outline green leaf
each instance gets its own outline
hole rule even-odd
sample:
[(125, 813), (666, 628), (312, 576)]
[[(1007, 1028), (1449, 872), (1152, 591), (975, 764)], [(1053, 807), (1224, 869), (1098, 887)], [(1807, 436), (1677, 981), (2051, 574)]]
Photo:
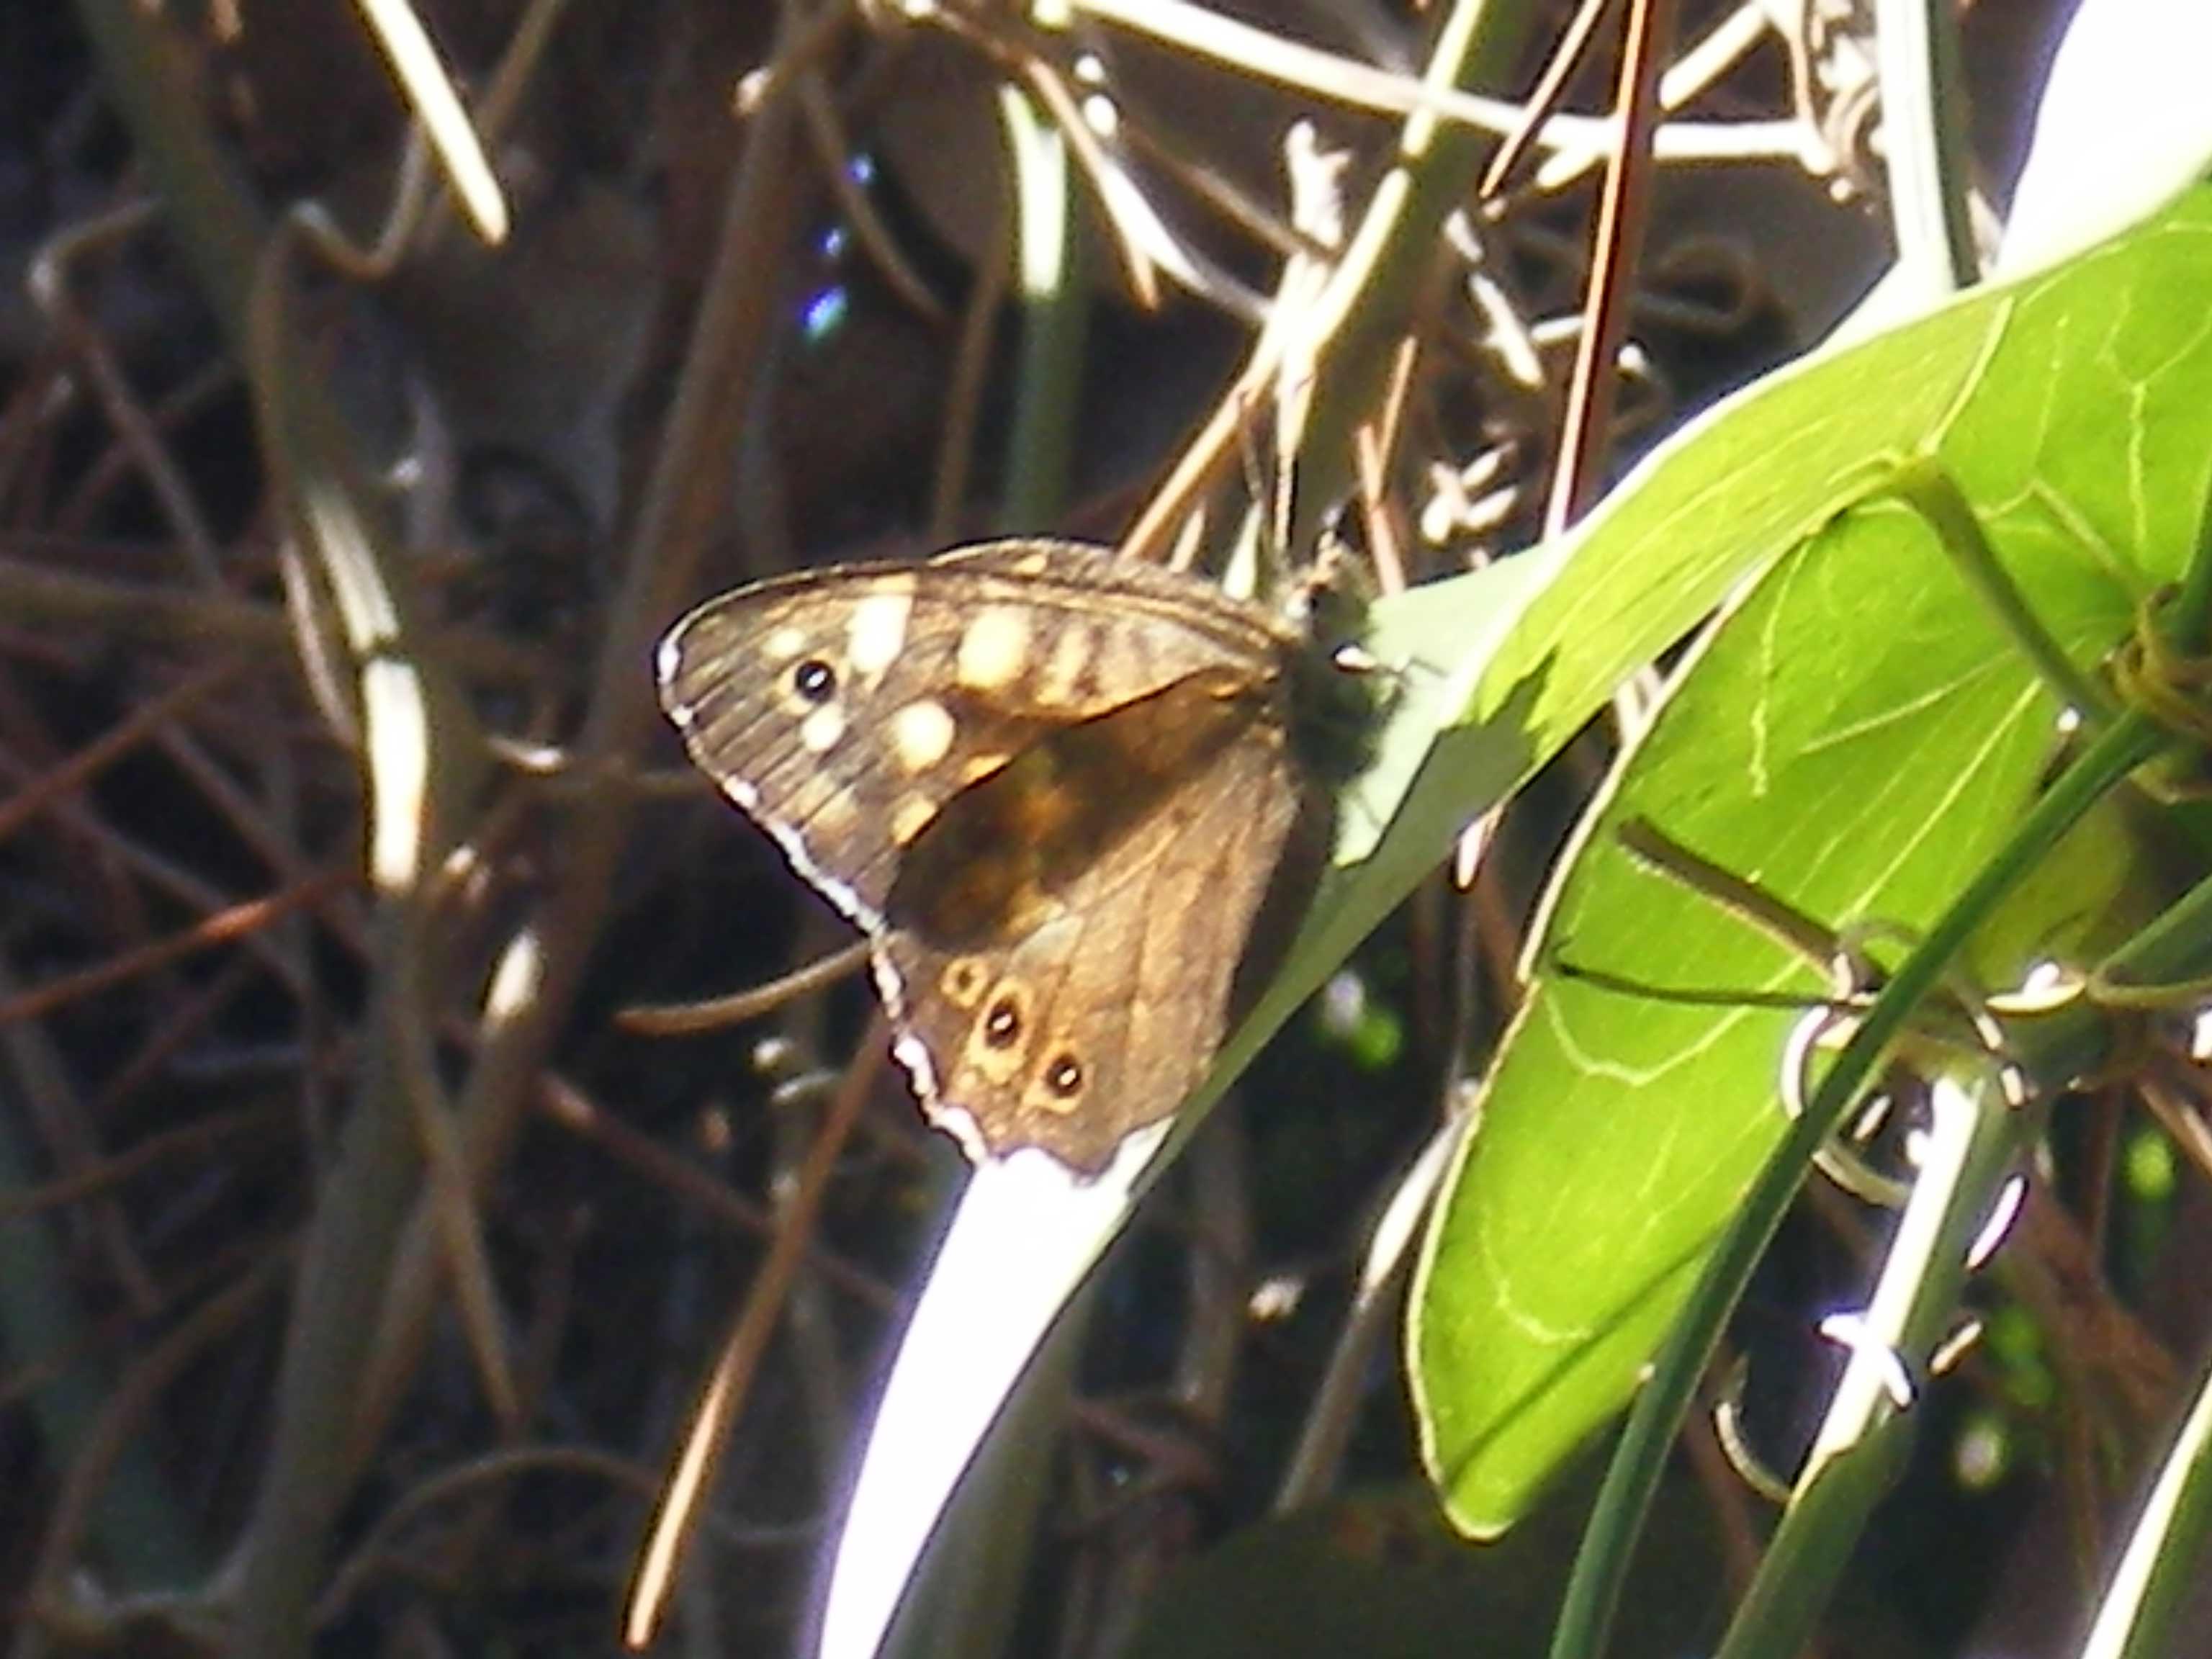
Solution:
[[(1674, 641), (1747, 574), (1787, 555), (1686, 663), (1667, 708), (1620, 772), (1547, 916), (1546, 955), (1643, 983), (1699, 990), (1820, 994), (1820, 981), (1747, 925), (1626, 857), (1612, 829), (1633, 815), (1826, 924), (1924, 921), (1943, 909), (2011, 829), (2052, 753), (2058, 708), (1916, 518), (1892, 503), (1856, 507), (1903, 456), (1931, 454), (1959, 483), (2028, 605), (2079, 663), (2092, 664), (2125, 635), (2138, 601), (2182, 567), (2212, 463), (2212, 197), (2200, 191), (2145, 228), (2017, 287), (1973, 295), (1909, 327), (1776, 376), (1665, 448), (1557, 558), (1556, 574), (1488, 670), (1477, 710), (1522, 706), (1531, 753), (1550, 753), (1622, 672)], [(1559, 1462), (1624, 1404), (1711, 1243), (1782, 1128), (1775, 1082), (1789, 1012), (1683, 1005), (1549, 979), (1534, 987), (1488, 1081), (1481, 1118), (1433, 1222), (1409, 1319), (1413, 1381), (1427, 1459), (1457, 1525), (1485, 1535), (1511, 1524)], [(2109, 822), (2070, 841), (2063, 878), (2033, 884), (1972, 963), (1993, 984), (2099, 923), (2130, 873), (2126, 846)]]

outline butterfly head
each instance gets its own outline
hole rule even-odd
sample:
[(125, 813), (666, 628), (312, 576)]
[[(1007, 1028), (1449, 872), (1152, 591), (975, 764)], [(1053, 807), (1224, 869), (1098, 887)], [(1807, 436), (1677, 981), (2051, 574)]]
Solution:
[(1364, 606), (1352, 611), (1316, 604), (1308, 613), (1309, 636), (1291, 662), (1288, 675), (1290, 743), (1309, 775), (1333, 788), (1354, 781), (1374, 764), (1384, 720), (1399, 691), (1398, 676), (1358, 642), (1358, 623), (1364, 622)]

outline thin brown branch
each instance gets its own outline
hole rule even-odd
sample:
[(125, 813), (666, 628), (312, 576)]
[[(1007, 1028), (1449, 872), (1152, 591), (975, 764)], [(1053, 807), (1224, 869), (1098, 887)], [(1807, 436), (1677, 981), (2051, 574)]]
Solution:
[(332, 869), (264, 898), (236, 903), (191, 927), (86, 969), (52, 979), (0, 1004), (0, 1024), (42, 1018), (57, 1009), (209, 950), (258, 933), (281, 917), (307, 906), (356, 878), (350, 869)]
[(140, 704), (100, 738), (25, 784), (12, 796), (0, 802), (0, 840), (4, 840), (55, 799), (80, 790), (101, 771), (127, 756), (161, 727), (193, 707), (237, 674), (242, 665), (230, 659), (201, 671), (162, 694)]
[(678, 1573), (721, 1448), (744, 1407), (793, 1283), (804, 1261), (831, 1175), (884, 1061), (886, 1031), (879, 1014), (848, 1067), (779, 1214), (775, 1237), (721, 1352), (652, 1527), (625, 1617), (624, 1640), (635, 1650), (651, 1641)]

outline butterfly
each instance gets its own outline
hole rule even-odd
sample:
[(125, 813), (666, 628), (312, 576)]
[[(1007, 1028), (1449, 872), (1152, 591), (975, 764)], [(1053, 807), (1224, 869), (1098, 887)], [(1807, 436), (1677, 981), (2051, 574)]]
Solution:
[(1336, 792), (1370, 763), (1384, 699), (1346, 624), (1329, 638), (1315, 603), (1304, 626), (1200, 580), (1074, 543), (1024, 539), (979, 544), (919, 563), (839, 566), (759, 581), (703, 603), (668, 631), (657, 653), (659, 699), (696, 764), (779, 844), (796, 872), (864, 932), (895, 1047), (928, 1117), (979, 1160), (1036, 1147), (1085, 1177), (1102, 1171), (1129, 1135), (1175, 1113), (1279, 959), (1330, 849)]

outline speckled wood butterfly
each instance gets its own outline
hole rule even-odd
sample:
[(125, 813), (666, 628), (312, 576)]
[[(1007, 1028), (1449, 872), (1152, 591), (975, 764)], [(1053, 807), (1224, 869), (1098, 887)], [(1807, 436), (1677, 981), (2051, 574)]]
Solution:
[(660, 701), (697, 764), (779, 843), (798, 872), (865, 932), (896, 1045), (928, 1115), (978, 1158), (1036, 1146), (1085, 1176), (1101, 1170), (1129, 1133), (1170, 1115), (1207, 1070), (1219, 1042), (1279, 958), (1329, 848), (1334, 791), (1367, 764), (1377, 722), (1376, 678), (1344, 646), (1201, 581), (1073, 544), (1020, 539), (968, 548), (921, 564), (852, 565), (768, 580), (707, 602), (673, 627), (659, 648)]

